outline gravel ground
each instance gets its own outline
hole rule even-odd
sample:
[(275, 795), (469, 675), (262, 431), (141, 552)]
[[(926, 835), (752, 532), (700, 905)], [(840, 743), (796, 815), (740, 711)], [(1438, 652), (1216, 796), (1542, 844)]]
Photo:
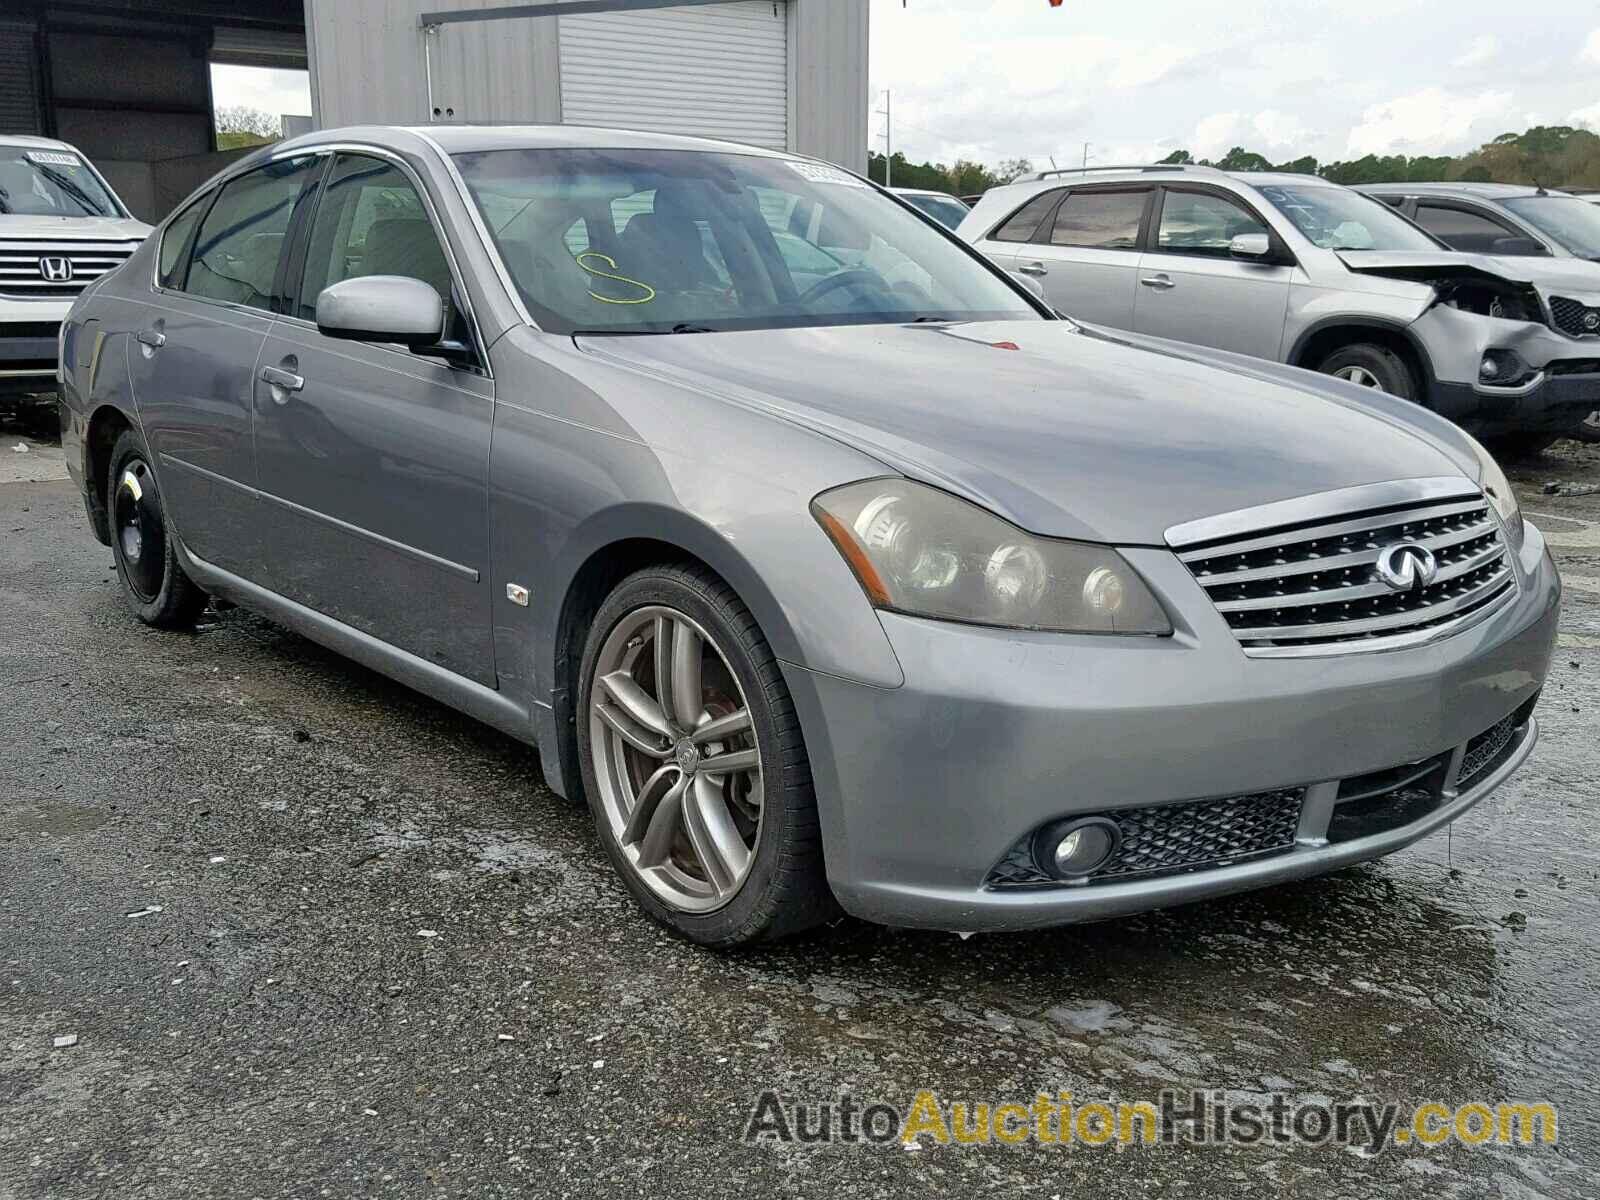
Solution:
[[(58, 450), (5, 428), (0, 454), (35, 458), (0, 485), (0, 690), (9, 711), (0, 762), (0, 1197), (535, 1196), (973, 1195), (1310, 1196), (1594, 1196), (1600, 1189), (1596, 1083), (1600, 865), (1591, 813), (1600, 792), (1600, 495), (1544, 495), (1546, 481), (1600, 485), (1600, 448), (1563, 445), (1517, 473), (1527, 507), (1556, 544), (1569, 585), (1557, 661), (1539, 713), (1546, 734), (1530, 763), (1503, 791), (1444, 832), (1388, 860), (1313, 882), (1131, 919), (1025, 936), (954, 937), (840, 923), (812, 938), (751, 954), (722, 957), (680, 944), (643, 919), (607, 867), (585, 813), (545, 791), (534, 752), (240, 610), (214, 615), (195, 636), (163, 635), (137, 625), (119, 603), (108, 551), (93, 541), (70, 483), (29, 480)], [(1163, 1086), (1326, 1100), (1548, 1100), (1561, 1110), (1556, 1147), (1419, 1149), (1007, 1146), (746, 1145), (740, 1138), (759, 1093), (906, 1105), (921, 1087), (948, 1099), (1153, 1099)]]

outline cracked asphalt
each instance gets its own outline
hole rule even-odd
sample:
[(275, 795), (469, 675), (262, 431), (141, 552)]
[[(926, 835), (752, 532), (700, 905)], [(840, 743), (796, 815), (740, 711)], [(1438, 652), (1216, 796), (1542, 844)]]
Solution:
[[(1543, 494), (1548, 480), (1576, 493), (1600, 483), (1600, 448), (1565, 443), (1515, 472), (1531, 517), (1550, 535), (1569, 582), (1557, 660), (1539, 712), (1545, 735), (1529, 764), (1506, 788), (1444, 832), (1387, 860), (1313, 882), (1092, 926), (968, 939), (842, 922), (801, 942), (725, 957), (679, 944), (638, 914), (596, 844), (587, 814), (546, 791), (533, 751), (241, 610), (211, 615), (195, 636), (164, 635), (137, 625), (118, 601), (109, 551), (93, 541), (55, 447), (0, 429), (0, 1089), (0, 1200), (85, 1197), (518, 1196), (1065, 1196), (1590, 1197), (1600, 1192), (1600, 1111), (1597, 1100), (1600, 865), (1593, 816), (1600, 789), (1600, 494)], [(1308, 1100), (1546, 1100), (1560, 1109), (1560, 1144), (1527, 1148), (1165, 1147), (745, 1145), (741, 1133), (763, 1089), (809, 1103), (849, 1095), (904, 1106), (924, 1087), (948, 1100), (1151, 1099), (1164, 1087)]]

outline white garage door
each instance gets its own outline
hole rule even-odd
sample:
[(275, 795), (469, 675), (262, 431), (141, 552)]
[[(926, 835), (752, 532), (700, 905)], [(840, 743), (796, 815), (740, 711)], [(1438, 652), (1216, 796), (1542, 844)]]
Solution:
[(743, 2), (565, 16), (559, 19), (562, 112), (564, 123), (612, 126), (727, 139), (779, 149), (787, 147), (787, 0), (747, 0)]

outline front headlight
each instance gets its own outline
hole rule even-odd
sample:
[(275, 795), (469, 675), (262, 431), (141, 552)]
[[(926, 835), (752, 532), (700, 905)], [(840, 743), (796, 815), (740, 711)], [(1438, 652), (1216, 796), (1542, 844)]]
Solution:
[(1504, 473), (1487, 449), (1470, 435), (1466, 435), (1478, 459), (1480, 486), (1502, 520), (1508, 540), (1514, 549), (1520, 549), (1523, 539), (1523, 525), (1518, 497)]
[(1013, 527), (987, 511), (932, 488), (895, 478), (853, 483), (822, 494), (812, 502), (813, 513), (848, 562), (874, 606), (920, 616), (1010, 628), (1097, 633), (1170, 635), (1171, 624), (1145, 583), (1116, 551), (1097, 545), (1036, 537)]

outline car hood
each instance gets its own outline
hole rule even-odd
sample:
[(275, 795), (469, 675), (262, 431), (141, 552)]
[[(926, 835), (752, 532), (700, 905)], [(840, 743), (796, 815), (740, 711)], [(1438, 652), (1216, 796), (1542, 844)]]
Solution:
[(130, 218), (67, 217), (14, 214), (0, 214), (0, 239), (40, 239), (54, 241), (86, 240), (95, 241), (143, 240), (151, 232), (152, 226)]
[(1414, 252), (1341, 251), (1338, 257), (1354, 272), (1424, 282), (1431, 282), (1476, 276), (1537, 286), (1541, 291), (1580, 296), (1600, 294), (1600, 264), (1574, 259), (1561, 259), (1536, 256), (1491, 256), (1448, 251)]
[(1144, 344), (1062, 322), (1028, 321), (916, 326), (876, 325), (654, 336), (584, 336), (577, 339), (582, 350), (814, 429), (876, 457), (895, 471), (965, 496), (1035, 534), (1128, 544), (1159, 544), (1168, 526), (1206, 516), (1327, 490), (1386, 480), (1460, 474), (1462, 456), (1409, 420), (1400, 401), (1306, 372), (1170, 343)]

